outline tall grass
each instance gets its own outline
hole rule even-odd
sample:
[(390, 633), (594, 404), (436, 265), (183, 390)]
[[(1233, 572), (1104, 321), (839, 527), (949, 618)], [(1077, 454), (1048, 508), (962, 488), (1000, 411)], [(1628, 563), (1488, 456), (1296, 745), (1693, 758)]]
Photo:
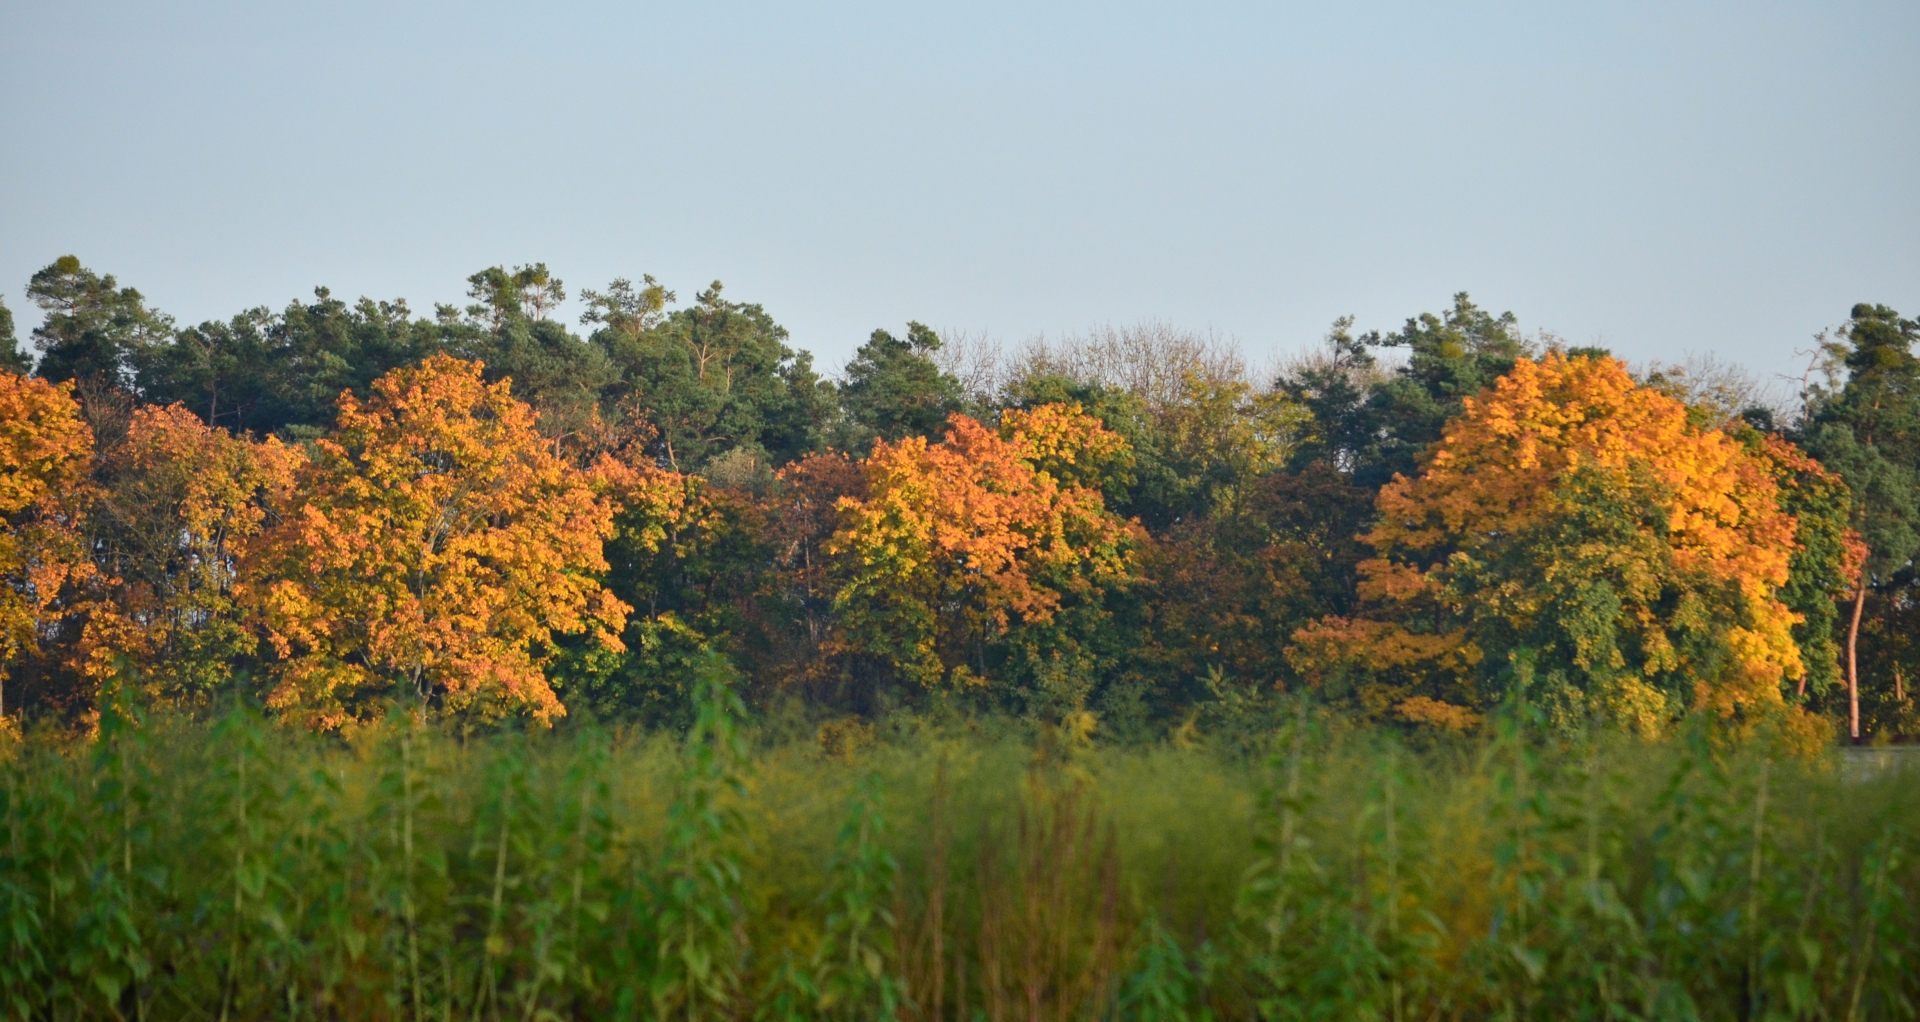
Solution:
[(20, 1019), (390, 1019), (419, 1022), (569, 1019), (1441, 1019), (1892, 1019), (1913, 1017), (1920, 975), (1915, 845), (1920, 793), (1911, 774), (1849, 779), (1830, 765), (1724, 746), (1703, 731), (1658, 745), (1601, 733), (1567, 742), (1532, 733), (1519, 706), (1489, 740), (1432, 748), (1344, 727), (1303, 705), (1256, 760), (1185, 748), (1107, 749), (993, 740), (930, 727), (847, 754), (751, 733), (717, 666), (701, 682), (697, 722), (686, 737), (593, 731), (468, 739), (397, 717), (347, 744), (293, 735), (241, 710), (209, 727), (108, 706), (96, 741), (17, 743), (0, 769), (0, 1014)]

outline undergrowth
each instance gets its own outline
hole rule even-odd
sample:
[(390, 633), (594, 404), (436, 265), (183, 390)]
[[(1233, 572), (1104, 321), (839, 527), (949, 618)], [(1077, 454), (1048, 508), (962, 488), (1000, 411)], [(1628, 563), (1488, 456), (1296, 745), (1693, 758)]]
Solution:
[(398, 715), (346, 742), (295, 735), (241, 708), (211, 725), (141, 715), (124, 699), (108, 706), (94, 741), (16, 741), (0, 771), (0, 1014), (20, 1019), (390, 1019), (419, 1022), (573, 1019), (1142, 1019), (1899, 1019), (1915, 1015), (1919, 787), (1897, 772), (1852, 779), (1833, 765), (1726, 745), (1702, 729), (1657, 745), (1601, 732), (1574, 741), (1537, 734), (1516, 706), (1490, 739), (1427, 748), (1339, 723), (1303, 704), (1257, 756), (1172, 746), (1124, 749), (1050, 739), (1037, 744), (936, 728), (853, 747), (776, 739), (750, 729), (718, 666), (702, 677), (695, 725), (683, 736), (580, 729), (466, 738)]

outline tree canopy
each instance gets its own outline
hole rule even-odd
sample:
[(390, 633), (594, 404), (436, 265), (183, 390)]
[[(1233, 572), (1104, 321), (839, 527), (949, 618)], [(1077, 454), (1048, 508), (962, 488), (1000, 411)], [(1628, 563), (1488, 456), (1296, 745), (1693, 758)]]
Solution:
[(1384, 334), (1337, 320), (1322, 347), (1260, 372), (1227, 340), (1149, 322), (1000, 350), (917, 322), (871, 333), (829, 382), (768, 309), (710, 283), (688, 304), (650, 275), (578, 291), (579, 329), (560, 319), (570, 290), (542, 261), (492, 265), (466, 277), (467, 301), (419, 315), (402, 299), (313, 297), (182, 327), (115, 278), (65, 255), (32, 277), (26, 295), (41, 314), (28, 358), (0, 305), (0, 418), (5, 419), (5, 683), (13, 708), (81, 722), (109, 679), (139, 678), (144, 697), (198, 707), (239, 692), (315, 727), (354, 727), (396, 702), (484, 726), (586, 715), (682, 726), (716, 654), (739, 668), (749, 700), (799, 700), (812, 715), (979, 711), (1120, 739), (1269, 733), (1289, 693), (1414, 732), (1471, 729), (1518, 688), (1562, 730), (1598, 721), (1651, 734), (1690, 714), (1807, 739), (1825, 727), (1897, 736), (1920, 728), (1908, 687), (1920, 665), (1920, 375), (1914, 322), (1883, 306), (1860, 304), (1826, 346), (1828, 378), (1798, 408), (1761, 406), (1727, 366), (1635, 366), (1520, 329), (1462, 294)]

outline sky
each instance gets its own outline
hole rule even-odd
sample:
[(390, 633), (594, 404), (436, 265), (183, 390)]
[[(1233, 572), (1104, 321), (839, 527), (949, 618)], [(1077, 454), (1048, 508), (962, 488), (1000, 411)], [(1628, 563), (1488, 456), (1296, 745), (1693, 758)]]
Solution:
[(417, 310), (464, 299), (466, 276), (486, 266), (544, 261), (573, 291), (651, 272), (686, 302), (715, 278), (733, 299), (759, 302), (828, 368), (841, 364), (872, 329), (918, 321), (1009, 342), (1149, 319), (1236, 338), (1255, 360), (1316, 345), (1338, 315), (1384, 331), (1462, 291), (1536, 329), (1643, 361), (1706, 352), (1768, 374), (1797, 373), (1813, 335), (1865, 300), (1920, 314), (1920, 5), (1888, 2), (1166, 3), (756, 3), (125, 2), (9, 0), (0, 5), (0, 285), (24, 332), (39, 318), (23, 294), (33, 271), (69, 251), (187, 324), (305, 297), (319, 284), (344, 297), (407, 298)]

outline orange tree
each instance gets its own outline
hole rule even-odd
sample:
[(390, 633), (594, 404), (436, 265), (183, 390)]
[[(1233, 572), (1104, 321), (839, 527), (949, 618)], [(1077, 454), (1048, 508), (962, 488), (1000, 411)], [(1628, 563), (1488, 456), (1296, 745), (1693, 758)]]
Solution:
[(96, 467), (98, 493), (90, 515), (91, 546), (105, 582), (103, 596), (91, 605), (80, 656), (87, 675), (103, 679), (123, 657), (138, 663), (150, 694), (171, 700), (204, 697), (255, 649), (256, 641), (244, 621), (236, 598), (239, 562), (289, 495), (300, 452), (273, 438), (257, 443), (204, 424), (196, 415), (179, 405), (135, 409), (122, 439), (100, 453)]
[(834, 600), (847, 648), (877, 657), (905, 678), (922, 684), (986, 685), (997, 671), (1025, 684), (1033, 698), (1062, 710), (1079, 710), (1092, 672), (1082, 637), (1089, 622), (1100, 617), (1100, 597), (1132, 577), (1135, 546), (1130, 526), (1105, 508), (1099, 476), (1125, 463), (1129, 453), (1123, 440), (1073, 404), (1005, 411), (996, 431), (965, 415), (952, 414), (943, 443), (930, 444), (923, 436), (877, 442), (865, 464), (866, 494), (838, 500), (839, 524), (825, 549), (835, 560), (838, 587)]
[[(97, 575), (85, 547), (81, 526), (94, 438), (71, 394), (71, 383), (57, 385), (9, 373), (0, 373), (0, 666), (11, 670), (27, 657), (38, 652), (42, 630), (59, 611), (63, 595)], [(5, 715), (4, 691), (0, 689), (0, 719)]]
[(430, 699), (446, 710), (490, 719), (521, 712), (543, 723), (566, 712), (542, 673), (555, 634), (589, 632), (614, 649), (628, 608), (605, 591), (595, 576), (606, 568), (601, 545), (613, 529), (614, 501), (607, 492), (622, 473), (608, 458), (586, 470), (566, 461), (537, 433), (531, 408), (511, 397), (508, 382), (484, 384), (481, 364), (438, 355), (377, 380), (366, 402), (342, 395), (336, 431), (316, 443), (299, 475), (296, 505), (268, 537), (250, 572), (269, 641), (281, 661), (268, 703), (320, 727), (337, 727), (368, 717), (384, 696)]
[(1511, 692), (1515, 678), (1532, 678), (1528, 694), (1559, 728), (1575, 728), (1595, 714), (1644, 733), (1656, 733), (1677, 716), (1695, 707), (1743, 723), (1786, 716), (1804, 735), (1810, 726), (1783, 698), (1806, 670), (1791, 630), (1799, 618), (1781, 599), (1795, 545), (1796, 520), (1781, 508), (1776, 465), (1722, 432), (1697, 427), (1683, 403), (1634, 381), (1617, 360), (1548, 354), (1542, 362), (1523, 359), (1449, 423), (1418, 478), (1395, 477), (1377, 496), (1378, 525), (1365, 537), (1377, 556), (1361, 564), (1363, 610), (1354, 617), (1324, 619), (1297, 631), (1291, 655), (1307, 674), (1373, 713), (1462, 729)]

